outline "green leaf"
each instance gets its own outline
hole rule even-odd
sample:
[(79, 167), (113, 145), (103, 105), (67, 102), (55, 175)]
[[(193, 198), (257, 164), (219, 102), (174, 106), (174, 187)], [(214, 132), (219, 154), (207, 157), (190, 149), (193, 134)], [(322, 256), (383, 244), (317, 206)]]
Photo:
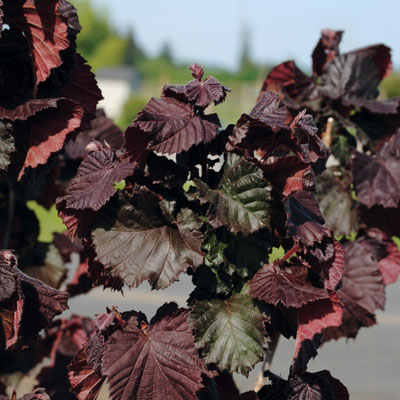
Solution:
[(317, 178), (316, 183), (319, 205), (327, 226), (333, 229), (336, 235), (342, 235), (346, 236), (353, 232), (358, 231), (358, 224), (356, 203), (354, 202), (350, 190), (346, 191), (342, 185), (345, 184), (343, 176), (340, 178), (334, 175), (332, 171), (328, 170)]
[(236, 234), (240, 231), (244, 235), (248, 235), (261, 229), (269, 227), (270, 223), (269, 211), (270, 207), (268, 200), (270, 200), (270, 187), (267, 182), (263, 177), (262, 171), (257, 167), (236, 154), (228, 153), (223, 169), (223, 174), (216, 190), (212, 190), (206, 183), (198, 179), (194, 180), (199, 192), (201, 202), (206, 202), (210, 203), (210, 208), (207, 215), (209, 219), (209, 223), (215, 228), (226, 226), (232, 233)]
[(0, 121), (0, 170), (7, 170), (8, 166), (11, 163), (10, 154), (15, 151), (15, 146), (13, 137), (7, 131), (12, 127), (1, 122)]
[(235, 294), (230, 298), (225, 300), (217, 299), (200, 301), (195, 303), (190, 315), (190, 322), (195, 331), (195, 345), (201, 350), (206, 363), (215, 363), (221, 371), (226, 369), (230, 372), (238, 372), (247, 376), (249, 372), (256, 363), (262, 360), (264, 353), (264, 322), (266, 318), (253, 304), (252, 298), (246, 294)]
[(130, 287), (136, 287), (143, 281), (148, 279), (152, 287), (158, 289), (168, 287), (173, 281), (177, 280), (180, 273), (186, 271), (188, 266), (197, 267), (202, 263), (204, 258), (201, 249), (203, 237), (200, 230), (202, 223), (194, 212), (189, 209), (182, 209), (174, 216), (174, 203), (164, 201), (160, 202), (159, 196), (144, 187), (136, 186), (130, 197), (118, 191), (118, 199), (109, 203), (99, 214), (97, 225), (92, 233), (93, 244), (97, 255), (96, 260), (103, 264), (111, 275), (119, 277)]

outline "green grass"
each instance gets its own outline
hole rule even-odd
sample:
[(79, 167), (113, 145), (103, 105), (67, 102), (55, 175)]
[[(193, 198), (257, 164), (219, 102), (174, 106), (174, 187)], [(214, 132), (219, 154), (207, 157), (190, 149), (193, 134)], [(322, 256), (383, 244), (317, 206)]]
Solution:
[(55, 205), (52, 206), (50, 210), (48, 210), (39, 204), (35, 201), (27, 201), (27, 207), (33, 211), (34, 211), (39, 221), (40, 227), (39, 241), (49, 243), (53, 241), (53, 233), (60, 233), (65, 232), (66, 228), (61, 219), (58, 215)]

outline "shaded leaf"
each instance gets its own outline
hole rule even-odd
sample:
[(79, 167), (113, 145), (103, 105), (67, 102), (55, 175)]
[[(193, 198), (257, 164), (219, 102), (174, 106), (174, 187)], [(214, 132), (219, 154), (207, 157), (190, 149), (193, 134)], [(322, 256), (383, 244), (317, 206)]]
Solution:
[(51, 0), (21, 1), (5, 0), (3, 6), (4, 18), (4, 22), (11, 26), (19, 27), (23, 32), (31, 51), (35, 67), (36, 81), (36, 85), (46, 80), (52, 69), (60, 66), (62, 62), (60, 51), (67, 49), (70, 45), (67, 35), (68, 26), (64, 18), (58, 11), (58, 0)]
[(168, 215), (169, 221), (162, 215), (157, 195), (144, 188), (136, 187), (129, 198), (120, 196), (118, 204), (110, 204), (110, 208), (106, 207), (99, 215), (97, 219), (98, 223), (92, 233), (92, 238), (98, 261), (104, 265), (111, 275), (121, 277), (129, 287), (136, 287), (147, 278), (154, 288), (165, 288), (178, 278), (178, 275), (190, 266), (197, 267), (203, 262), (203, 254), (200, 249), (203, 237), (199, 230), (202, 224), (198, 217), (190, 209), (181, 209), (176, 216)]
[(90, 122), (90, 129), (79, 133), (78, 134), (75, 139), (69, 140), (65, 147), (65, 151), (69, 158), (75, 159), (84, 157), (87, 153), (86, 146), (93, 140), (100, 142), (105, 147), (105, 142), (114, 150), (120, 149), (124, 142), (124, 138), (121, 129), (113, 123), (111, 119), (107, 118), (103, 110), (99, 109), (96, 113), (96, 118)]
[(311, 246), (322, 241), (326, 237), (332, 236), (332, 234), (329, 228), (322, 226), (324, 224), (324, 220), (321, 214), (317, 200), (313, 193), (308, 191), (296, 191), (286, 198), (285, 205), (287, 216), (288, 233), (296, 240), (301, 242), (307, 246)]
[(222, 226), (226, 226), (231, 232), (236, 234), (240, 232), (246, 235), (253, 233), (263, 228), (269, 227), (269, 210), (270, 188), (267, 182), (263, 178), (261, 170), (241, 157), (232, 153), (227, 153), (226, 160), (223, 169), (223, 174), (219, 182), (217, 189), (213, 190), (209, 188), (207, 184), (198, 179), (195, 182), (199, 190), (201, 201), (210, 203), (210, 208), (207, 215), (209, 219), (209, 223), (215, 228)]
[(326, 222), (326, 225), (333, 229), (336, 235), (347, 235), (358, 230), (358, 218), (356, 205), (352, 198), (350, 191), (342, 184), (344, 177), (336, 177), (331, 170), (326, 170), (323, 174), (318, 177), (316, 181), (316, 187), (320, 210)]
[(198, 357), (193, 341), (192, 331), (187, 321), (188, 310), (178, 309), (176, 305), (172, 303), (162, 306), (149, 324), (140, 329), (138, 328), (136, 318), (131, 319), (127, 327), (114, 333), (108, 341), (102, 365), (102, 371), (108, 378), (111, 400), (120, 399), (125, 400), (134, 398), (139, 400), (152, 399), (179, 400), (197, 400), (196, 393), (202, 386), (201, 374), (205, 372), (205, 368)]
[(85, 59), (81, 55), (76, 53), (75, 68), (70, 73), (70, 82), (58, 88), (60, 94), (74, 101), (84, 107), (87, 112), (94, 116), (96, 115), (96, 108), (98, 103), (103, 97), (99, 88), (98, 88), (95, 76), (91, 71), (91, 67), (87, 64)]
[(194, 304), (190, 316), (190, 322), (195, 331), (195, 344), (201, 351), (206, 363), (215, 363), (221, 371), (238, 372), (247, 376), (249, 372), (256, 363), (262, 360), (264, 352), (264, 330), (263, 323), (265, 318), (259, 310), (254, 306), (252, 297), (245, 294), (234, 294), (228, 299), (224, 300), (216, 299), (199, 301)]
[(0, 170), (6, 170), (11, 162), (10, 156), (15, 150), (14, 138), (10, 134), (11, 129), (11, 125), (4, 123), (0, 121)]

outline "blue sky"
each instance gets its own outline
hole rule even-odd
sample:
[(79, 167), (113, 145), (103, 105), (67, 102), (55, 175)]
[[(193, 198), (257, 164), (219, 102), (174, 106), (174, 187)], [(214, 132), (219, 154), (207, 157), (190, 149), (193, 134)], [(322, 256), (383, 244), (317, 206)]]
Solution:
[(341, 47), (341, 52), (376, 43), (383, 43), (392, 48), (392, 55), (395, 69), (400, 69), (400, 0), (338, 0), (328, 1), (306, 0), (205, 0), (201, 1), (185, 0), (113, 0), (91, 0), (97, 5), (107, 10), (113, 22), (123, 31), (129, 27), (133, 28), (138, 41), (146, 50), (149, 55), (156, 55), (165, 41), (171, 45), (175, 59), (181, 61), (205, 63), (234, 69), (237, 65), (244, 26), (248, 25), (251, 47), (251, 54), (254, 60), (273, 64), (294, 58), (299, 65), (307, 69), (310, 65), (310, 55), (322, 28), (328, 27), (345, 30)]

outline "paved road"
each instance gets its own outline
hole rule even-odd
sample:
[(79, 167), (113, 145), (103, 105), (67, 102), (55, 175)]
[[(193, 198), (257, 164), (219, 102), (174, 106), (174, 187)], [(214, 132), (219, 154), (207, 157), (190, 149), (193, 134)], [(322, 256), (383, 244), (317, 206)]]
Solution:
[[(379, 325), (368, 329), (362, 329), (355, 341), (342, 339), (337, 342), (327, 343), (321, 348), (317, 357), (308, 364), (310, 372), (327, 369), (348, 387), (352, 400), (399, 400), (400, 394), (400, 282), (388, 287), (386, 311), (378, 314)], [(90, 296), (78, 297), (71, 300), (71, 310), (92, 316), (96, 313), (104, 312), (106, 306), (115, 305), (122, 311), (134, 309), (144, 311), (149, 318), (155, 313), (157, 306), (165, 301), (176, 301), (179, 305), (184, 306), (186, 298), (192, 289), (189, 277), (184, 276), (181, 281), (162, 291), (151, 291), (143, 285), (139, 288), (125, 293), (125, 298), (118, 293), (113, 293), (109, 290), (104, 291), (98, 288), (92, 292)], [(286, 378), (294, 347), (294, 340), (289, 341), (283, 338), (280, 342), (272, 366), (272, 371)], [(258, 373), (252, 373), (247, 381), (244, 377), (238, 376), (237, 380), (243, 391), (251, 389)]]

